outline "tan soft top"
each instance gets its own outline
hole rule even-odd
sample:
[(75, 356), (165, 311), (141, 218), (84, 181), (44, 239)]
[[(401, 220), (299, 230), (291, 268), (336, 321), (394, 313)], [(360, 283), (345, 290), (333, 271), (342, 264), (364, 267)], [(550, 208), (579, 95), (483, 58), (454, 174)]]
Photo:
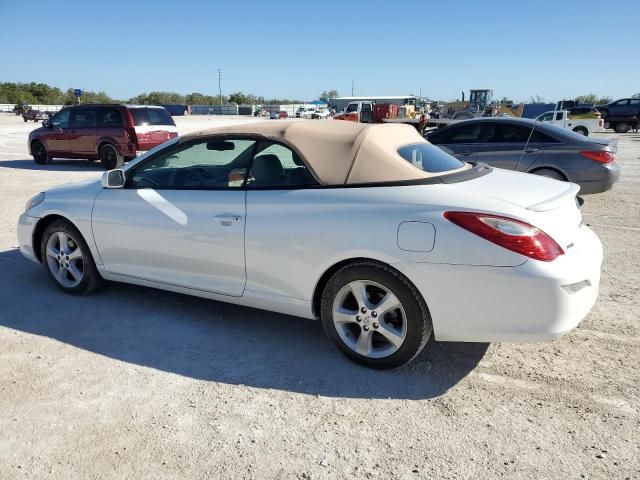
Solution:
[(344, 121), (319, 121), (266, 121), (214, 128), (181, 136), (181, 142), (208, 136), (242, 134), (255, 134), (290, 145), (298, 151), (321, 183), (327, 185), (335, 185), (412, 180), (424, 179), (436, 175), (419, 169), (401, 157), (397, 151), (401, 146), (418, 143), (428, 143), (412, 126), (393, 124), (366, 124)]

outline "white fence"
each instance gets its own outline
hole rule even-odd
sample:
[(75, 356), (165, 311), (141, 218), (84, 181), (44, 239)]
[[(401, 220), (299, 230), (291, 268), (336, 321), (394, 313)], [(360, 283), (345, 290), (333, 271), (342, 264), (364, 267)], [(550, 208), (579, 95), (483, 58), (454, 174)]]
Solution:
[[(30, 107), (36, 110), (45, 111), (57, 111), (63, 108), (65, 105), (30, 105)], [(0, 104), (0, 112), (12, 112), (16, 104)]]

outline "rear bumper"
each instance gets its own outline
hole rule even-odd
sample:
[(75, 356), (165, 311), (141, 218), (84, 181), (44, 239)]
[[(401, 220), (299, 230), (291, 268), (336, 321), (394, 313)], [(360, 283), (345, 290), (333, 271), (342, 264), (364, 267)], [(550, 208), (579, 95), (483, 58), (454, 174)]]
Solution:
[(603, 251), (600, 240), (588, 227), (582, 226), (571, 250), (552, 262), (528, 261), (518, 267), (495, 267), (415, 263), (402, 265), (401, 269), (414, 283), (422, 293), (432, 316), (435, 339), (443, 341), (492, 342), (497, 341), (542, 341), (556, 338), (572, 330), (582, 321), (592, 308), (598, 296)]
[(597, 179), (576, 182), (581, 186), (580, 194), (592, 194), (601, 193), (610, 190), (619, 180), (621, 172), (621, 169), (617, 161), (609, 164), (602, 164), (598, 169)]

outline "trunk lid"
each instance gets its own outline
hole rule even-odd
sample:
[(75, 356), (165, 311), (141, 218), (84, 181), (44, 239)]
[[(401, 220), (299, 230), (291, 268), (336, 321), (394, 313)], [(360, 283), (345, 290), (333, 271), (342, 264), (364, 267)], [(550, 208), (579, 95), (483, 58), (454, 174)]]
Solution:
[(500, 169), (494, 169), (491, 173), (464, 183), (466, 192), (496, 199), (523, 209), (522, 217), (532, 225), (542, 230), (553, 238), (566, 251), (573, 242), (579, 228), (582, 223), (582, 217), (576, 199), (580, 186), (569, 182), (563, 182), (532, 174), (508, 171)]

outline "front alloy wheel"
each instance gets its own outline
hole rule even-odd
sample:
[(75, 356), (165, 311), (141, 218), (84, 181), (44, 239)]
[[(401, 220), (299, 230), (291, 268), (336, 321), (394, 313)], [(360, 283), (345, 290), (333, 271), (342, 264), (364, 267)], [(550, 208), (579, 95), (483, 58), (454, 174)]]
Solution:
[(83, 295), (90, 293), (99, 287), (103, 281), (98, 272), (91, 256), (90, 250), (79, 231), (68, 221), (61, 219), (55, 221), (46, 228), (42, 238), (41, 249), (41, 256), (44, 267), (49, 276), (58, 287), (67, 293)]
[(82, 252), (76, 241), (69, 234), (62, 232), (58, 232), (50, 236), (47, 242), (46, 247), (47, 262), (50, 270), (55, 280), (62, 286), (68, 288), (73, 288), (80, 284), (84, 276), (84, 264)]

